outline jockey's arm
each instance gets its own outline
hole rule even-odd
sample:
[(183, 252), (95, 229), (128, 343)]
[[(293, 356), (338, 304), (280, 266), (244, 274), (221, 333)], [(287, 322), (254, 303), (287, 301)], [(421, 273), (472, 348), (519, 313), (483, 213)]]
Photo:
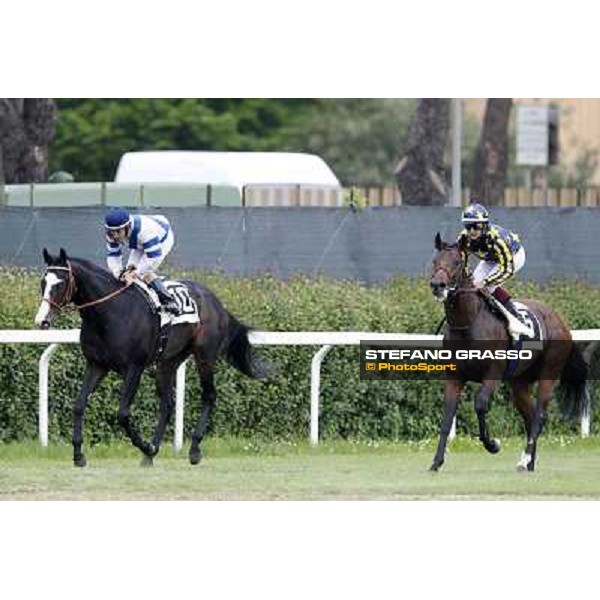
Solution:
[(107, 265), (109, 270), (117, 279), (121, 273), (122, 263), (122, 252), (120, 243), (112, 241), (108, 236), (106, 237)]
[(468, 247), (468, 237), (466, 229), (463, 229), (456, 239), (456, 243), (460, 250), (462, 260), (465, 267), (468, 265), (468, 252), (464, 248)]
[(148, 283), (156, 277), (156, 272), (163, 259), (163, 253), (157, 240), (151, 240), (147, 243), (143, 244), (143, 254), (146, 260), (140, 261), (137, 260), (134, 252), (131, 253), (128, 261), (127, 268), (136, 268), (139, 277)]
[(514, 271), (514, 258), (507, 243), (502, 238), (498, 237), (493, 240), (492, 251), (496, 259), (498, 266), (498, 268), (492, 271), (488, 277), (484, 281), (484, 285), (499, 285), (513, 275)]

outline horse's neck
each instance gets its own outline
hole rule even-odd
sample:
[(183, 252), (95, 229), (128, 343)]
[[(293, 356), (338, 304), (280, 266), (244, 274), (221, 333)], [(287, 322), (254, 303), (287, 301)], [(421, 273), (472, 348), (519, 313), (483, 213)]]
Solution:
[(118, 289), (119, 285), (116, 280), (112, 281), (109, 275), (100, 274), (96, 273), (80, 263), (73, 263), (72, 267), (75, 280), (76, 290), (74, 296), (74, 300), (76, 304), (82, 304), (96, 300)]
[(474, 290), (471, 292), (458, 293), (455, 297), (454, 301), (446, 303), (445, 308), (447, 321), (450, 326), (459, 329), (467, 329), (473, 325), (481, 309), (483, 300), (478, 293)]

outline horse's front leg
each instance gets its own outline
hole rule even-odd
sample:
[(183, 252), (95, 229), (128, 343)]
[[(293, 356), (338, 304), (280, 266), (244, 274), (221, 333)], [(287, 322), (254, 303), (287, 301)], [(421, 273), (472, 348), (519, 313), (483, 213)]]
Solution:
[(487, 451), (493, 454), (498, 453), (500, 449), (500, 444), (499, 440), (490, 438), (489, 435), (486, 416), (489, 409), (489, 399), (500, 383), (500, 379), (490, 379), (484, 381), (475, 399), (475, 410), (477, 415), (479, 428), (479, 438)]
[(130, 416), (130, 408), (136, 393), (139, 387), (144, 368), (143, 366), (135, 365), (129, 367), (128, 371), (126, 372), (123, 385), (121, 389), (119, 410), (118, 415), (118, 421), (120, 425), (124, 430), (134, 446), (141, 450), (147, 458), (153, 457), (156, 452), (154, 445), (150, 443), (145, 442), (141, 437), (138, 430), (131, 421)]
[(72, 442), (73, 446), (73, 461), (75, 466), (80, 467), (84, 467), (87, 463), (85, 455), (82, 449), (83, 441), (83, 422), (86, 409), (89, 398), (96, 389), (102, 380), (107, 375), (107, 370), (95, 364), (88, 363), (86, 369), (83, 382), (73, 407), (73, 417), (74, 421)]
[(444, 463), (447, 440), (451, 430), (454, 419), (456, 415), (457, 407), (460, 399), (460, 395), (464, 386), (464, 382), (455, 380), (446, 380), (444, 392), (444, 411), (437, 450), (430, 468), (431, 471), (438, 471)]
[(547, 408), (552, 396), (552, 391), (556, 382), (553, 380), (540, 380), (538, 386), (538, 394), (531, 431), (529, 433), (526, 447), (517, 466), (518, 471), (526, 471), (534, 472), (535, 466), (537, 447), (537, 441), (545, 424), (547, 417)]

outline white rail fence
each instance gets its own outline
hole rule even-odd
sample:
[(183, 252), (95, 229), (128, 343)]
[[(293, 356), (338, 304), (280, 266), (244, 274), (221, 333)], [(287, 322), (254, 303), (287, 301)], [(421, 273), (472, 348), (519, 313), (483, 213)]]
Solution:
[[(360, 345), (361, 340), (384, 341), (419, 341), (421, 346), (441, 342), (442, 336), (423, 334), (352, 332), (278, 332), (254, 331), (250, 334), (250, 343), (255, 346), (321, 346), (311, 360), (310, 434), (311, 444), (318, 444), (319, 436), (320, 380), (322, 362), (334, 346)], [(48, 392), (50, 359), (60, 344), (79, 344), (80, 329), (65, 330), (0, 330), (0, 343), (15, 344), (46, 344), (47, 348), (43, 352), (39, 360), (39, 402), (38, 406), (39, 418), (39, 439), (42, 446), (48, 446)], [(178, 369), (176, 380), (176, 400), (174, 446), (177, 451), (181, 450), (183, 442), (186, 363), (184, 362)], [(592, 330), (575, 330), (571, 331), (574, 341), (590, 342), (586, 351), (587, 359), (590, 357), (600, 339), (600, 329)], [(587, 407), (581, 419), (581, 435), (588, 436), (590, 429), (590, 403), (588, 398)]]

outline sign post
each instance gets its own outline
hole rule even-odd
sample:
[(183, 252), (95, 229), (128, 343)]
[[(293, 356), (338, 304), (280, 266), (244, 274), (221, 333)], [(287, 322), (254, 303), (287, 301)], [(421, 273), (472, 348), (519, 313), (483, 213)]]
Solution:
[(533, 188), (543, 188), (546, 205), (548, 201), (547, 192), (547, 169), (549, 162), (549, 137), (550, 107), (546, 104), (518, 104), (517, 109), (517, 151), (516, 164), (526, 167), (525, 178), (527, 191), (531, 193)]

